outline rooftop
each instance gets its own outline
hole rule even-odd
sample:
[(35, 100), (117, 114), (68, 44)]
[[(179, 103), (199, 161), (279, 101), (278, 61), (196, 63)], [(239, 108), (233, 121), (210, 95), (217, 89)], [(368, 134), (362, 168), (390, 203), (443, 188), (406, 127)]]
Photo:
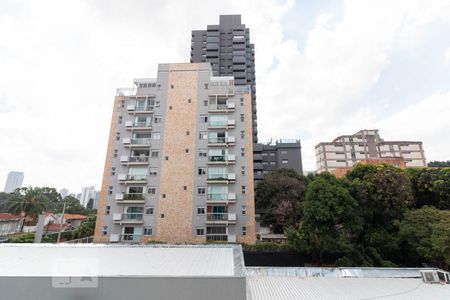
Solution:
[(22, 217), (15, 215), (14, 215), (7, 213), (0, 213), (0, 221), (18, 220), (22, 219)]

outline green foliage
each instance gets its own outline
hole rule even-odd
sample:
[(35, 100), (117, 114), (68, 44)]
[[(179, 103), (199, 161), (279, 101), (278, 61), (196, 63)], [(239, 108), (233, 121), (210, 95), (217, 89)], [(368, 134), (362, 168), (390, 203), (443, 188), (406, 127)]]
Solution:
[(298, 229), (291, 228), (286, 231), (288, 239), (293, 247), (300, 251), (305, 251), (311, 254), (316, 261), (321, 264), (323, 261), (323, 253), (336, 253), (348, 251), (352, 248), (352, 241), (354, 234), (361, 229), (361, 222), (356, 213), (358, 204), (345, 187), (343, 182), (328, 173), (322, 173), (313, 180), (308, 187), (304, 208), (304, 215), (301, 223)]
[(302, 216), (304, 199), (309, 179), (290, 169), (280, 169), (272, 172), (264, 178), (265, 179), (256, 186), (256, 208), (264, 210), (261, 223), (266, 224), (271, 224), (275, 226), (287, 227), (297, 223)]
[(428, 163), (428, 167), (440, 167), (438, 168), (446, 167), (450, 167), (450, 160), (446, 160), (448, 161), (432, 161)]
[(291, 245), (287, 244), (282, 244), (270, 242), (263, 242), (265, 243), (249, 244), (242, 244), (243, 251), (250, 252), (281, 252), (290, 251), (294, 250)]
[(426, 205), (430, 206), (430, 205), (440, 209), (450, 209), (450, 168), (423, 168), (421, 169), (408, 169), (408, 173), (412, 184), (414, 196), (414, 207), (419, 208)]
[(48, 203), (49, 199), (47, 195), (43, 193), (40, 188), (34, 188), (30, 187), (28, 188), (24, 188), (18, 189), (14, 192), (9, 200), (8, 205), (8, 211), (13, 214), (19, 214), (24, 211), (25, 216), (29, 216), (36, 220), (38, 215), (43, 211)]
[[(19, 234), (12, 237), (8, 242), (9, 243), (33, 243), (34, 241), (34, 233), (22, 233), (24, 234)], [(55, 242), (49, 237), (43, 236), (41, 243), (50, 243)]]
[(76, 239), (81, 238), (92, 236), (94, 235), (95, 228), (96, 222), (96, 215), (90, 215), (86, 220), (81, 223), (79, 227), (75, 230), (74, 234), (74, 238)]
[(423, 259), (436, 265), (443, 268), (448, 268), (450, 265), (450, 210), (439, 210), (433, 207), (425, 206), (422, 208), (406, 212), (404, 218), (399, 224), (400, 229), (399, 234), (400, 238), (407, 242), (412, 248), (415, 253)]

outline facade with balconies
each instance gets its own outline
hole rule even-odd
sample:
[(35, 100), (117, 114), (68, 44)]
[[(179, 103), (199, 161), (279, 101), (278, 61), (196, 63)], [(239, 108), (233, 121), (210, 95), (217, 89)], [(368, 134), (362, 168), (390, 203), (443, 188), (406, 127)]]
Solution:
[(252, 100), (249, 87), (234, 85), (234, 77), (213, 77), (210, 64), (161, 64), (158, 69), (157, 79), (136, 79), (134, 88), (118, 90), (115, 102), (100, 202), (95, 237), (97, 242), (140, 243), (155, 240), (173, 243), (202, 243), (210, 241), (254, 243), (255, 237), (253, 170), (253, 143)]

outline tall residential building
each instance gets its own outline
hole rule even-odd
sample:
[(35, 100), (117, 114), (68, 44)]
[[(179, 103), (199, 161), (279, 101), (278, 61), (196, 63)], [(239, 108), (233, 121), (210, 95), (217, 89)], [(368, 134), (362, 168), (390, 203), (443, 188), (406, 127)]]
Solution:
[(426, 167), (426, 159), (421, 141), (385, 141), (381, 139), (378, 130), (361, 130), (352, 135), (343, 135), (336, 138), (331, 142), (324, 142), (320, 143), (315, 147), (317, 172), (321, 172), (326, 171), (330, 172), (339, 168), (352, 167), (360, 161), (365, 161), (378, 158), (402, 158), (407, 167)]
[(25, 173), (21, 172), (12, 171), (8, 173), (7, 179), (5, 185), (4, 192), (9, 193), (10, 193), (14, 192), (17, 188), (21, 188), (23, 183), (24, 178), (24, 174)]
[(254, 142), (257, 143), (257, 117), (256, 102), (255, 61), (254, 44), (250, 44), (250, 33), (249, 28), (242, 24), (240, 15), (221, 15), (219, 25), (208, 25), (206, 30), (193, 30), (191, 37), (191, 62), (195, 63), (204, 62), (210, 62), (214, 76), (233, 76), (235, 85), (250, 86), (252, 102), (253, 136)]
[(254, 174), (255, 182), (258, 182), (264, 178), (264, 176), (274, 170), (283, 168), (296, 170), (299, 174), (303, 174), (301, 150), (301, 144), (300, 140), (279, 139), (273, 144), (272, 142), (265, 144), (260, 143), (254, 144), (253, 152), (254, 154)]
[(211, 241), (255, 243), (255, 237), (252, 124), (252, 100), (249, 86), (235, 86), (233, 77), (214, 77), (209, 63), (187, 63), (183, 64), (159, 64), (156, 79), (135, 79), (133, 89), (119, 89), (115, 99), (95, 233), (95, 242), (145, 242), (153, 240), (171, 243), (202, 243)]
[(94, 186), (89, 186), (91, 187), (83, 187), (81, 192), (79, 200), (80, 200), (80, 204), (84, 207), (87, 208), (88, 204), (90, 200), (94, 201), (96, 192)]

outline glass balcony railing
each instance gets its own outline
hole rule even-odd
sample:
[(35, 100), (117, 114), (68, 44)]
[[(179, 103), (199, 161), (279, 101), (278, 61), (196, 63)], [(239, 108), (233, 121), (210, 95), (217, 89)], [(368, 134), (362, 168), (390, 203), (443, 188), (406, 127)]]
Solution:
[(144, 163), (149, 161), (149, 156), (130, 156), (128, 162), (133, 162)]
[(125, 213), (123, 214), (122, 215), (122, 220), (125, 221), (142, 221), (143, 219), (143, 213)]
[(226, 173), (221, 173), (219, 174), (208, 174), (208, 175), (207, 179), (210, 180), (227, 180), (228, 178), (228, 174)]
[(126, 178), (126, 180), (133, 181), (143, 181), (147, 180), (147, 175), (127, 175)]
[(228, 213), (208, 213), (207, 216), (207, 221), (227, 221), (228, 219)]
[(134, 145), (150, 145), (151, 141), (151, 139), (149, 138), (139, 138), (135, 139), (131, 139), (131, 144)]
[(226, 234), (207, 234), (206, 236), (206, 240), (209, 241), (217, 241), (224, 242), (228, 241), (228, 235)]
[(127, 193), (129, 194), (124, 194), (123, 200), (145, 200), (146, 196), (146, 194), (142, 193)]
[(227, 138), (225, 137), (212, 137), (208, 138), (208, 143), (213, 144), (223, 144), (227, 142)]
[(152, 126), (151, 122), (146, 121), (142, 121), (140, 122), (135, 122), (133, 123), (133, 127), (144, 127), (149, 128), (147, 127), (152, 127)]
[(210, 156), (208, 157), (208, 161), (213, 162), (225, 162), (227, 160), (227, 156), (225, 155), (216, 156), (218, 155), (214, 156)]
[(121, 240), (124, 241), (139, 241), (141, 240), (141, 236), (143, 235), (140, 234), (122, 234), (121, 236)]
[(223, 127), (228, 125), (228, 121), (226, 120), (222, 120), (224, 121), (210, 121), (209, 124), (210, 127)]
[(208, 193), (207, 195), (207, 199), (210, 200), (227, 200), (228, 198), (228, 193)]
[(149, 106), (136, 106), (135, 111), (140, 112), (148, 112), (153, 111), (153, 107)]

